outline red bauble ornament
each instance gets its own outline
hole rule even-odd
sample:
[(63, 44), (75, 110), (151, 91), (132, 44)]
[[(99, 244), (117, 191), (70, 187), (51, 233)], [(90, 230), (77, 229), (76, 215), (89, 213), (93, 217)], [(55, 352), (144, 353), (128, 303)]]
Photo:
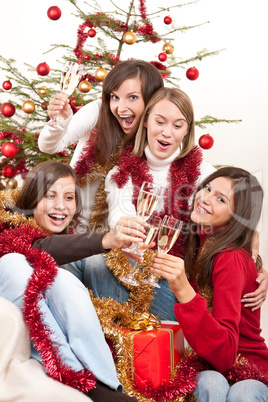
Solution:
[(3, 169), (2, 173), (4, 177), (8, 178), (12, 178), (17, 175), (17, 170), (14, 166), (6, 165)]
[(201, 148), (205, 149), (209, 149), (213, 146), (214, 142), (214, 141), (213, 137), (209, 134), (203, 134), (199, 139), (199, 144)]
[(95, 37), (96, 33), (96, 30), (92, 28), (90, 30), (89, 28), (88, 35), (88, 36), (92, 38)]
[(197, 68), (193, 67), (189, 68), (186, 72), (186, 77), (190, 80), (196, 80), (199, 76), (199, 72)]
[(50, 7), (47, 11), (47, 16), (52, 20), (58, 20), (61, 16), (61, 10), (60, 8), (56, 6), (54, 6)]
[(12, 117), (15, 113), (15, 109), (14, 105), (13, 105), (9, 103), (3, 103), (1, 107), (1, 114), (5, 117)]
[(158, 56), (158, 58), (161, 62), (165, 62), (167, 59), (167, 54), (165, 52), (161, 52)]
[(41, 108), (44, 110), (47, 110), (48, 102), (44, 101), (46, 102), (44, 102), (41, 104)]
[(164, 23), (168, 25), (172, 23), (172, 18), (170, 16), (166, 16), (164, 19)]
[(12, 87), (12, 83), (8, 80), (6, 81), (4, 81), (2, 85), (3, 89), (6, 90), (10, 90)]
[(49, 65), (45, 62), (42, 62), (44, 63), (40, 63), (37, 67), (36, 70), (39, 75), (44, 76), (48, 75), (50, 71), (50, 69)]
[(18, 152), (18, 149), (16, 145), (12, 142), (7, 142), (2, 145), (1, 150), (2, 153), (5, 157), (10, 158), (14, 157)]

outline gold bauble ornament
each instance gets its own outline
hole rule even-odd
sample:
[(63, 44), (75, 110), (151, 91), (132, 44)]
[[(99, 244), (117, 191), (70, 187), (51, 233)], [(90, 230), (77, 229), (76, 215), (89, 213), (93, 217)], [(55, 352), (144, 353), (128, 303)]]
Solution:
[(172, 54), (174, 50), (174, 46), (173, 46), (170, 41), (169, 43), (165, 43), (163, 46), (163, 48), (162, 48), (165, 53), (168, 54)]
[(87, 80), (84, 80), (79, 83), (78, 88), (82, 93), (86, 93), (90, 91), (92, 86), (91, 87), (91, 83), (86, 79)]
[(127, 45), (131, 45), (135, 43), (136, 41), (136, 35), (133, 31), (129, 31), (127, 32), (123, 35), (123, 39), (124, 43), (129, 44)]
[(22, 105), (22, 109), (24, 112), (29, 114), (34, 112), (35, 108), (35, 105), (33, 101), (29, 100), (27, 101), (25, 101)]
[(38, 90), (38, 94), (41, 95), (47, 95), (47, 87), (45, 86), (41, 86)]
[(105, 77), (107, 76), (108, 72), (105, 68), (100, 68), (96, 70), (95, 74), (95, 78), (99, 81), (104, 81)]
[(6, 188), (9, 189), (16, 189), (18, 185), (18, 183), (16, 179), (10, 179), (8, 180), (7, 180), (6, 184)]

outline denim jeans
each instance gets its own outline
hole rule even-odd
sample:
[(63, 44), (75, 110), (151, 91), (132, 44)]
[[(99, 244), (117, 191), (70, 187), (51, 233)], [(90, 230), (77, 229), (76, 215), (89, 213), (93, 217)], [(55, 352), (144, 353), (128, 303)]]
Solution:
[[(50, 330), (53, 334), (53, 343), (58, 347), (64, 363), (70, 367), (75, 371), (79, 371), (86, 368), (92, 372), (99, 380), (112, 388), (116, 389), (121, 385), (117, 377), (116, 370), (110, 349), (105, 340), (96, 312), (89, 296), (88, 291), (80, 281), (64, 269), (59, 268), (58, 273), (51, 287), (46, 290), (45, 298), (40, 300), (39, 304), (44, 323)], [(24, 292), (29, 278), (34, 270), (28, 263), (24, 255), (13, 253), (3, 256), (0, 260), (0, 295), (12, 302), (22, 309)], [(33, 347), (31, 356), (40, 361), (40, 357), (37, 351)]]
[(198, 374), (198, 384), (194, 392), (197, 402), (268, 402), (268, 387), (263, 383), (259, 381), (251, 379), (240, 381), (231, 386), (230, 387), (224, 376), (220, 372), (210, 370), (204, 371)]
[[(106, 264), (104, 256), (99, 254), (63, 266), (61, 267), (71, 272), (81, 280), (87, 288), (93, 290), (95, 296), (99, 297), (112, 298), (120, 302), (126, 302), (129, 296), (129, 292), (123, 284), (118, 281)], [(176, 301), (176, 298), (174, 294), (171, 290), (167, 281), (163, 279), (159, 281), (161, 288), (154, 288), (154, 298), (151, 305), (150, 312), (158, 316), (160, 320), (166, 320), (177, 321), (174, 312), (174, 305)]]

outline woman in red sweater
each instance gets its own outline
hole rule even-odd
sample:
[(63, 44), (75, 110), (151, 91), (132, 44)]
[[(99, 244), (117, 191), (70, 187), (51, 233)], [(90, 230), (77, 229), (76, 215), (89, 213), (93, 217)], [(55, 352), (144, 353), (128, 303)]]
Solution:
[(256, 266), (251, 256), (252, 238), (260, 217), (263, 197), (263, 190), (254, 176), (241, 168), (227, 167), (218, 170), (203, 181), (197, 190), (193, 204), (186, 240), (186, 251), (184, 261), (177, 257), (160, 253), (157, 254), (152, 265), (152, 272), (166, 278), (177, 299), (174, 310), (176, 317), (182, 328), (187, 342), (204, 364), (204, 370), (198, 374), (198, 383), (195, 391), (196, 401), (268, 401), (268, 349), (261, 334), (260, 321), (260, 310), (253, 311), (244, 307), (241, 301), (244, 295), (256, 289), (257, 270), (261, 265), (261, 260), (258, 256)]

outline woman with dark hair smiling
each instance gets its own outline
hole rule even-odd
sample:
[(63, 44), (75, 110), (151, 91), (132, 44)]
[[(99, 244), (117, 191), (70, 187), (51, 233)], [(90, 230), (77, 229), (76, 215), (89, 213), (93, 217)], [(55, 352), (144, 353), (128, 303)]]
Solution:
[(24, 313), (33, 344), (32, 357), (40, 361), (50, 376), (87, 394), (94, 401), (127, 401), (132, 399), (121, 392), (122, 387), (118, 379), (111, 351), (105, 340), (98, 318), (87, 289), (78, 279), (66, 270), (59, 268), (57, 264), (63, 264), (98, 253), (108, 252), (109, 248), (127, 246), (137, 239), (143, 240), (144, 223), (137, 219), (127, 222), (123, 219), (112, 232), (71, 234), (73, 220), (78, 216), (81, 206), (78, 180), (73, 170), (69, 165), (54, 161), (42, 163), (33, 168), (25, 179), (21, 190), (15, 190), (13, 200), (11, 191), (2, 191), (0, 195), (1, 200), (0, 219), (0, 295), (17, 305)]
[[(241, 168), (227, 167), (218, 170), (202, 182), (196, 192), (190, 217), (188, 233), (185, 240), (186, 248), (184, 261), (178, 257), (157, 252), (152, 265), (152, 271), (167, 280), (177, 300), (174, 310), (176, 317), (182, 328), (185, 338), (195, 353), (205, 362), (204, 369), (198, 375), (198, 384), (194, 393), (198, 402), (209, 401), (229, 402), (240, 401), (268, 401), (268, 349), (261, 334), (260, 321), (260, 310), (245, 309), (241, 302), (244, 294), (255, 291), (257, 273), (256, 266), (251, 256), (252, 248), (252, 240), (261, 214), (263, 195), (263, 191), (256, 178)], [(260, 256), (257, 260), (257, 269), (262, 266)]]

